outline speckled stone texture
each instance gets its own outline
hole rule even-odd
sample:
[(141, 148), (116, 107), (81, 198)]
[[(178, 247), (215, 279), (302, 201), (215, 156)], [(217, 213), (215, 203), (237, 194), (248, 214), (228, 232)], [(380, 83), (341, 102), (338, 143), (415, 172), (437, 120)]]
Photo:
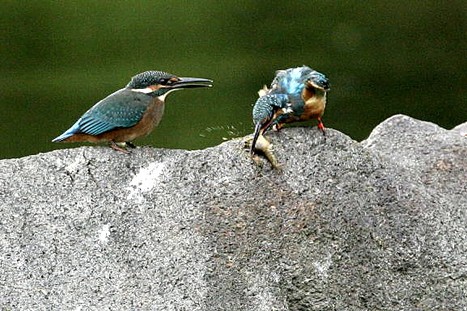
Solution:
[(399, 114), (381, 123), (366, 140), (360, 143), (337, 131), (328, 128), (326, 139), (316, 128), (285, 128), (281, 132), (268, 134), (284, 170), (274, 171), (266, 161), (262, 167), (255, 165), (244, 146), (244, 139), (233, 140), (205, 150), (193, 151), (137, 148), (129, 155), (118, 153), (106, 147), (79, 147), (0, 162), (0, 310), (278, 310), (467, 310), (467, 138), (461, 126), (452, 131)]

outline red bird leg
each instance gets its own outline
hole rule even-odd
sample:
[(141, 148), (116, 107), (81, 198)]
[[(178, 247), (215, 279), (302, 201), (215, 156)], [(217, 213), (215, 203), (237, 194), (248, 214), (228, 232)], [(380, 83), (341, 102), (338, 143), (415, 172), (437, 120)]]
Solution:
[(318, 128), (321, 132), (322, 130), (323, 135), (326, 135), (325, 128), (323, 123), (321, 119), (322, 118), (318, 118)]

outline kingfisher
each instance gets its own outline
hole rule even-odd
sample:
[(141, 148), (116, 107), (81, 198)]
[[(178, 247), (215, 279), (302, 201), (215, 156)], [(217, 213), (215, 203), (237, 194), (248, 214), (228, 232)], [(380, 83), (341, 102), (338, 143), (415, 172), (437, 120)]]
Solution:
[(125, 147), (136, 148), (132, 141), (139, 137), (147, 135), (159, 124), (164, 113), (165, 99), (167, 95), (174, 91), (187, 88), (212, 87), (212, 80), (203, 78), (181, 77), (162, 71), (145, 71), (132, 77), (129, 83), (123, 88), (109, 95), (97, 103), (87, 111), (64, 133), (52, 140), (52, 142), (89, 142), (94, 143), (107, 142), (111, 148), (121, 152), (129, 153)]
[(270, 142), (262, 135), (267, 131), (272, 128), (280, 130), (285, 123), (290, 123), (315, 119), (318, 121), (318, 128), (325, 136), (325, 129), (322, 119), (326, 104), (326, 97), (327, 93), (330, 89), (330, 85), (329, 81), (325, 75), (304, 65), (304, 66), (282, 70), (278, 70), (271, 84), (270, 88), (265, 87), (258, 92), (259, 97), (253, 108), (253, 121), (255, 129), (252, 141), (250, 147), (250, 152), (253, 156), (256, 150), (262, 151), (271, 163), (274, 168), (279, 168), (278, 162), (272, 151)]

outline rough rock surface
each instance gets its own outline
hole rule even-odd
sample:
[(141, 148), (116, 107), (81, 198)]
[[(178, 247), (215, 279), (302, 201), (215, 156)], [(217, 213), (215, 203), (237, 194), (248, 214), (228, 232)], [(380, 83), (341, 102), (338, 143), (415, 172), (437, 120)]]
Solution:
[(398, 115), (377, 126), (368, 139), (360, 143), (337, 131), (329, 129), (326, 139), (314, 128), (289, 128), (269, 135), (284, 170), (275, 172), (266, 161), (262, 167), (255, 166), (243, 147), (242, 140), (232, 140), (215, 147), (197, 151), (138, 148), (128, 155), (118, 153), (106, 147), (80, 147), (21, 158), (0, 161), (0, 310), (7, 310), (290, 310), (467, 310), (467, 138), (458, 131), (448, 131), (433, 124)]

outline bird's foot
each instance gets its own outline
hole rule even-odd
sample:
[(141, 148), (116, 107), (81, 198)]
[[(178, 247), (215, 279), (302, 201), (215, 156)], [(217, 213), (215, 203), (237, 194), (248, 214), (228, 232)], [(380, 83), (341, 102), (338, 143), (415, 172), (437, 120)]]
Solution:
[(320, 118), (319, 120), (318, 118), (318, 128), (323, 134), (325, 137), (326, 133), (325, 128), (323, 123)]
[[(115, 150), (123, 153), (128, 154), (131, 152), (126, 149), (125, 150), (126, 143), (117, 143), (113, 141), (110, 141), (109, 144), (110, 147)], [(121, 145), (123, 146), (120, 146)]]
[[(259, 151), (262, 152), (267, 159), (271, 164), (273, 168), (279, 170), (281, 169), (281, 165), (279, 164), (277, 159), (273, 152), (272, 147), (273, 146), (263, 135), (259, 135), (255, 146), (255, 151)], [(257, 155), (253, 152), (252, 155), (252, 159), (256, 164), (257, 165), (261, 167), (262, 163)], [(245, 141), (245, 147), (250, 149), (253, 138), (250, 138)]]

